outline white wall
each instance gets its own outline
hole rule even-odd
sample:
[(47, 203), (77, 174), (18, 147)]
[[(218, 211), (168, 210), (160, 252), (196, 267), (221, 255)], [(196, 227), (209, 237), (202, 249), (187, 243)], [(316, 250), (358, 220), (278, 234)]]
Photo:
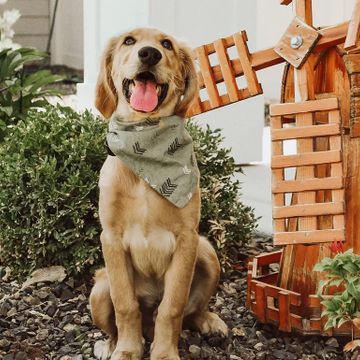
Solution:
[[(58, 5), (51, 49), (51, 60), (53, 64), (62, 64), (77, 69), (83, 69), (84, 63), (84, 58), (83, 54), (84, 50), (83, 33), (83, 0), (59, 0)], [(52, 16), (55, 3), (55, 0), (50, 0), (50, 11)]]

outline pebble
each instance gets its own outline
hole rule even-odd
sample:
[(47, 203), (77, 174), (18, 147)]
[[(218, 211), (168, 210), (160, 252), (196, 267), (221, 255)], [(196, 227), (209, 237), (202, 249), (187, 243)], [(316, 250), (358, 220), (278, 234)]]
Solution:
[(328, 346), (336, 348), (340, 347), (339, 346), (339, 344), (337, 339), (333, 337), (331, 337), (331, 338), (327, 340), (325, 344)]
[[(94, 360), (93, 350), (95, 342), (103, 342), (107, 337), (92, 324), (88, 302), (91, 283), (80, 283), (70, 278), (62, 283), (38, 283), (21, 290), (18, 283), (0, 280), (0, 360), (49, 360)], [(197, 359), (222, 360), (360, 360), (360, 351), (356, 350), (351, 354), (341, 354), (343, 343), (336, 338), (302, 337), (295, 334), (279, 333), (276, 328), (270, 325), (261, 325), (246, 308), (246, 266), (242, 263), (247, 257), (238, 255), (237, 263), (241, 264), (241, 272), (223, 275), (223, 281), (216, 295), (211, 302), (210, 309), (220, 314), (229, 327), (229, 335), (227, 339), (217, 335), (200, 335), (197, 331), (185, 330), (181, 333), (180, 346), (180, 357), (184, 360)], [(269, 241), (265, 239), (254, 245), (253, 254), (265, 251), (267, 246), (274, 249)], [(144, 360), (149, 360), (150, 343), (146, 342)]]
[(189, 350), (189, 351), (192, 356), (192, 358), (198, 358), (200, 356), (201, 352), (201, 348), (199, 346), (195, 345), (190, 345)]

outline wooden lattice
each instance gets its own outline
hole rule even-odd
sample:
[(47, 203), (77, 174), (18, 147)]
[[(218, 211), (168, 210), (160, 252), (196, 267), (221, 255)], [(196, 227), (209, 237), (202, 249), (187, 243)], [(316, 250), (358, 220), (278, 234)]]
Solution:
[[(248, 50), (246, 32), (242, 31), (231, 36), (219, 39), (213, 43), (201, 46), (195, 49), (198, 64), (200, 69), (198, 75), (199, 79), (200, 91), (198, 96), (194, 101), (191, 108), (187, 114), (187, 118), (198, 114), (236, 102), (262, 93), (262, 89), (259, 83), (254, 69), (251, 63), (251, 56)], [(239, 73), (243, 73), (247, 83), (247, 88), (239, 89), (236, 79)], [(237, 59), (231, 59), (228, 52), (231, 47), (235, 47), (237, 54)], [(226, 93), (221, 95), (217, 85), (223, 83), (226, 85)], [(219, 62), (215, 65), (211, 65), (210, 56), (215, 53)], [(241, 68), (238, 67), (239, 63), (235, 60), (239, 60)], [(220, 67), (221, 74), (217, 73)], [(236, 63), (237, 69), (233, 68)]]
[[(272, 130), (272, 147), (273, 151), (272, 164), (273, 185), (272, 187), (273, 197), (274, 243), (278, 245), (291, 244), (328, 242), (345, 240), (344, 212), (345, 213), (343, 181), (342, 157), (340, 123), (340, 115), (337, 98), (328, 98), (320, 100), (308, 101), (297, 103), (288, 103), (272, 105), (270, 110)], [(297, 153), (289, 155), (284, 154), (284, 141), (295, 140), (297, 144)], [(317, 151), (316, 143), (320, 138), (329, 143), (327, 150)], [(319, 228), (320, 218), (325, 216), (330, 217), (327, 228)], [(286, 179), (286, 168), (293, 168), (295, 175), (295, 179)], [(297, 220), (297, 226), (296, 231), (289, 231), (291, 219)], [(315, 113), (321, 113), (321, 121), (315, 121)], [(291, 203), (286, 205), (286, 200), (291, 198)], [(319, 171), (321, 166), (326, 168)], [(290, 194), (287, 198), (284, 194)]]

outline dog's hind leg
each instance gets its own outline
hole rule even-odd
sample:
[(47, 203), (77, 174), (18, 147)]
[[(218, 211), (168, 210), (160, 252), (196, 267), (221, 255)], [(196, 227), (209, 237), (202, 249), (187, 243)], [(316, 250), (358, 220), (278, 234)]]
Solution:
[(111, 300), (109, 283), (105, 268), (104, 268), (97, 271), (95, 277), (95, 283), (91, 291), (89, 302), (90, 302), (90, 306), (93, 323), (107, 334), (109, 337), (108, 341), (97, 342), (94, 349), (94, 354), (97, 359), (105, 360), (110, 358), (111, 355), (115, 348), (117, 339), (117, 329), (115, 321), (115, 316), (113, 304)]
[(195, 328), (204, 334), (211, 333), (215, 333), (226, 336), (228, 332), (227, 326), (222, 319), (216, 314), (209, 311), (208, 304), (211, 296), (215, 293), (218, 283), (220, 275), (220, 265), (215, 251), (206, 238), (200, 237), (197, 262), (196, 265), (188, 303), (185, 309), (185, 313), (184, 324)]

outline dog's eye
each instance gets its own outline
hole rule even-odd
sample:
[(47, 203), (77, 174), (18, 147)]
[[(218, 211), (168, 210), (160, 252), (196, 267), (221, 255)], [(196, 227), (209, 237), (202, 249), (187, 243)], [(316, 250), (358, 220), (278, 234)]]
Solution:
[(163, 47), (169, 50), (172, 50), (173, 48), (172, 44), (170, 40), (164, 39), (166, 40), (162, 40), (161, 43)]
[(126, 45), (132, 45), (136, 43), (136, 41), (133, 37), (129, 36), (125, 38), (124, 43)]

